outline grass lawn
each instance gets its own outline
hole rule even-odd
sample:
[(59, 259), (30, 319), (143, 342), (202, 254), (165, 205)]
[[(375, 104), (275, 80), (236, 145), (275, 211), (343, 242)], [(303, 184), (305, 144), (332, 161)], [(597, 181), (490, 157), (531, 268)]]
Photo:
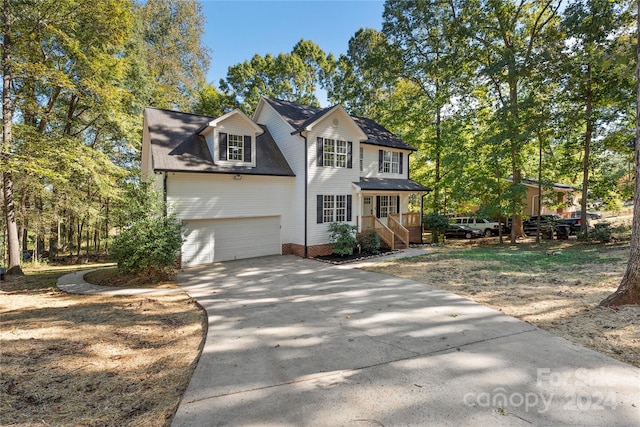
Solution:
[[(0, 283), (0, 363), (2, 375), (0, 379), (0, 425), (162, 426), (169, 425), (193, 372), (203, 338), (205, 315), (187, 295), (153, 296), (128, 296), (124, 297), (72, 295), (61, 292), (55, 287), (56, 279), (78, 267), (26, 269), (26, 277), (11, 277)], [(94, 279), (99, 280), (101, 275), (97, 274)]]
[(549, 241), (539, 245), (524, 243), (511, 246), (464, 241), (437, 248), (429, 255), (383, 263), (366, 269), (411, 279), (446, 290), (468, 298), (539, 327), (573, 342), (606, 354), (621, 361), (640, 367), (640, 306), (629, 306), (618, 309), (600, 308), (598, 303), (617, 289), (626, 268), (629, 248), (627, 243), (606, 245), (584, 244), (572, 239), (567, 241)]

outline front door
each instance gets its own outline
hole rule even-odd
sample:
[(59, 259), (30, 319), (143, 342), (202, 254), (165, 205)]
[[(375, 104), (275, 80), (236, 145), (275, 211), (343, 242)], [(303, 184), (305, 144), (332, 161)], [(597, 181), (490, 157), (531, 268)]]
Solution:
[(362, 216), (374, 215), (373, 208), (372, 197), (370, 196), (364, 196), (363, 198)]

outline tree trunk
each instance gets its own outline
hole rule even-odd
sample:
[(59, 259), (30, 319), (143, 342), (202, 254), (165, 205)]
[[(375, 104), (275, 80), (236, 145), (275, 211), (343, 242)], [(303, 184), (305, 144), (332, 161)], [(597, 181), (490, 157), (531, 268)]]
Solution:
[(585, 142), (583, 164), (583, 182), (582, 189), (581, 212), (581, 232), (588, 232), (587, 208), (588, 188), (589, 167), (590, 147), (593, 133), (592, 112), (592, 100), (593, 96), (592, 89), (591, 64), (587, 64), (587, 76), (586, 99), (585, 120), (586, 118)]
[[(640, 304), (640, 63), (638, 61), (636, 71), (636, 93), (637, 97), (636, 126), (635, 157), (635, 185), (634, 204), (633, 225), (629, 259), (626, 272), (617, 290), (605, 299), (600, 302), (600, 306), (617, 306), (629, 304)], [(640, 2), (638, 2), (637, 27), (637, 34), (638, 40), (640, 43)], [(638, 60), (640, 60), (640, 48), (637, 49)]]
[[(12, 65), (11, 52), (12, 46), (11, 33), (11, 25), (10, 0), (4, 0), (3, 5), (3, 11), (4, 31), (3, 38), (3, 91), (2, 95), (3, 131), (2, 150), (1, 154), (3, 162), (8, 160), (11, 151), (12, 137), (13, 103), (11, 97)], [(8, 262), (7, 274), (23, 275), (20, 263), (20, 251), (17, 227), (13, 188), (13, 181), (11, 171), (4, 171), (2, 175), (3, 179), (4, 207), (4, 212), (6, 220), (7, 232)]]
[[(521, 168), (519, 134), (519, 126), (517, 122), (519, 117), (518, 104), (518, 86), (515, 77), (516, 72), (515, 65), (511, 65), (509, 73), (513, 77), (509, 84), (509, 97), (510, 107), (509, 128), (511, 148), (512, 173), (513, 177), (513, 185), (519, 185), (522, 181), (522, 173)], [(512, 217), (511, 244), (515, 244), (517, 237), (524, 235), (522, 217), (518, 207), (522, 202), (518, 197), (516, 191), (512, 201)]]

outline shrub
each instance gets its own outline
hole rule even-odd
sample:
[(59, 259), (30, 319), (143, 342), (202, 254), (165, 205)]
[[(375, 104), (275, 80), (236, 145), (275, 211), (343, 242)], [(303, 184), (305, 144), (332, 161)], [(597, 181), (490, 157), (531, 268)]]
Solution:
[(176, 261), (183, 241), (181, 234), (181, 224), (173, 214), (167, 217), (156, 215), (149, 215), (135, 221), (118, 236), (114, 240), (111, 249), (112, 255), (117, 262), (119, 273), (139, 275), (145, 274), (160, 277), (170, 277), (174, 275), (177, 269)]
[(356, 238), (357, 242), (360, 246), (362, 251), (367, 253), (376, 254), (380, 253), (380, 238), (378, 234), (375, 230), (369, 230), (368, 232), (357, 235)]
[(432, 232), (432, 242), (437, 243), (439, 233), (444, 233), (447, 229), (449, 225), (449, 220), (444, 216), (435, 212), (427, 214), (424, 218), (423, 223), (424, 227)]
[(347, 223), (339, 222), (334, 222), (329, 224), (330, 240), (333, 252), (335, 254), (343, 256), (353, 254), (353, 250), (357, 243), (355, 236), (354, 237), (356, 227)]
[(612, 238), (613, 231), (610, 223), (597, 223), (594, 228), (589, 234), (589, 239), (606, 243), (610, 242)]

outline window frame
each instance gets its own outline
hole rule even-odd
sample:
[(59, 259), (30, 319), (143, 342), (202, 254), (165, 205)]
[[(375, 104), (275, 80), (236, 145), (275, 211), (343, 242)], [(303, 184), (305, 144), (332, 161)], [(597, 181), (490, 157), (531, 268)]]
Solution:
[(382, 173), (390, 173), (397, 174), (399, 173), (400, 157), (400, 153), (396, 151), (391, 151), (383, 150), (383, 164)]
[(227, 161), (232, 162), (240, 163), (244, 163), (244, 135), (242, 135), (227, 133)]
[(380, 207), (379, 218), (386, 218), (390, 215), (398, 213), (398, 203), (397, 196), (381, 195), (380, 198)]
[(318, 166), (323, 167), (345, 168), (347, 169), (352, 168), (351, 152), (352, 148), (352, 143), (348, 141), (339, 139), (318, 137)]

